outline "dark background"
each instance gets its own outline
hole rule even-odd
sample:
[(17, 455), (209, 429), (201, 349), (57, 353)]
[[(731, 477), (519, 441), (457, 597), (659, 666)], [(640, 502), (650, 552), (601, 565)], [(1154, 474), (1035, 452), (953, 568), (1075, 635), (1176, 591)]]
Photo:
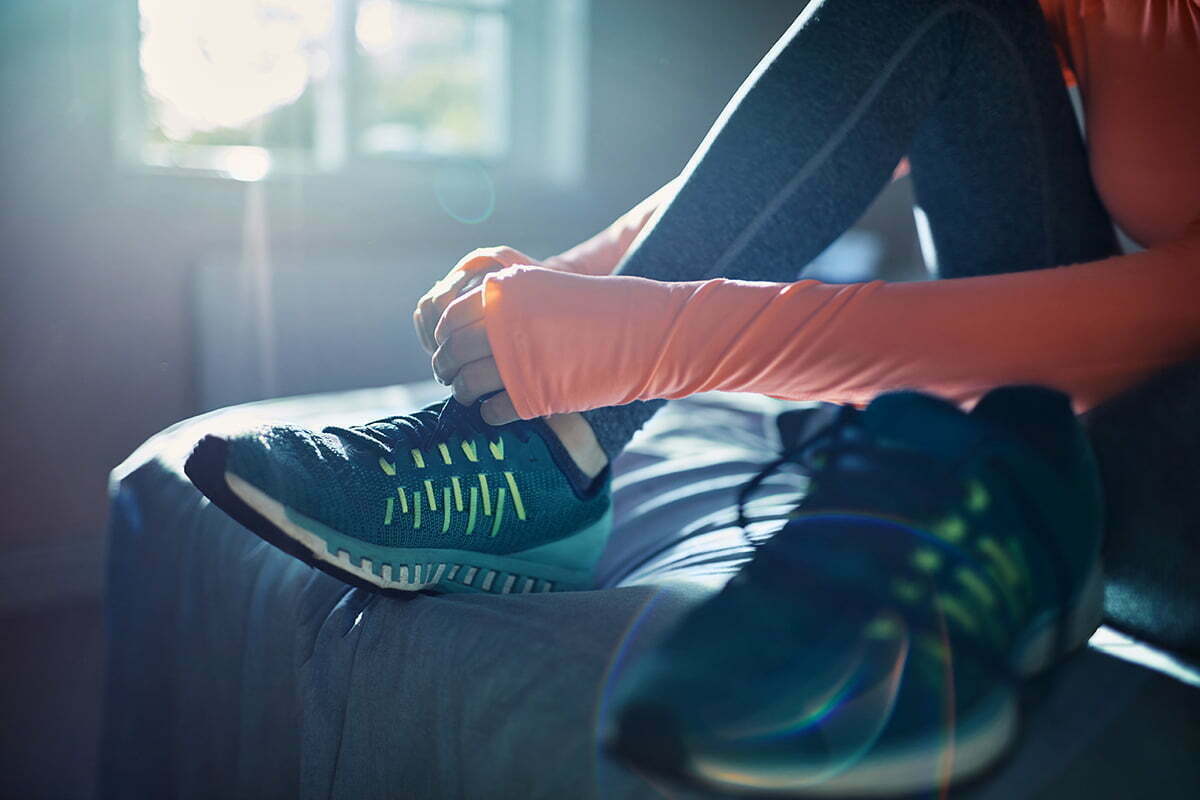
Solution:
[[(195, 297), (208, 264), (242, 251), (249, 185), (227, 180), (134, 173), (114, 160), (114, 64), (121, 55), (117, 3), (94, 0), (5, 0), (0, 6), (0, 434), (6, 456), (0, 460), (0, 609), (5, 631), (0, 667), (0, 797), (84, 797), (92, 792), (103, 656), (102, 593), (107, 472), (155, 431), (203, 409), (204, 358), (199, 341), (213, 326)], [(581, 186), (567, 192), (500, 181), (495, 215), (480, 226), (459, 223), (441, 211), (430, 189), (431, 176), (417, 174), (405, 187), (377, 181), (357, 186), (342, 178), (270, 179), (259, 185), (269, 216), (269, 241), (276, 269), (319, 285), (329, 265), (344, 259), (372, 277), (389, 310), (388, 329), (406, 331), (387, 344), (388, 359), (356, 358), (358, 328), (337, 323), (355, 316), (355, 297), (339, 297), (320, 310), (325, 359), (306, 372), (279, 374), (273, 387), (285, 394), (427, 378), (428, 364), (405, 326), (415, 299), (463, 253), (482, 245), (510, 244), (542, 258), (590, 235), (677, 174), (732, 92), (802, 7), (802, 0), (593, 0), (589, 14), (586, 168)], [(907, 185), (900, 181), (884, 194), (861, 223), (885, 243), (884, 263), (893, 274), (908, 274), (919, 261), (912, 229)], [(278, 325), (299, 329), (305, 320), (285, 318)]]

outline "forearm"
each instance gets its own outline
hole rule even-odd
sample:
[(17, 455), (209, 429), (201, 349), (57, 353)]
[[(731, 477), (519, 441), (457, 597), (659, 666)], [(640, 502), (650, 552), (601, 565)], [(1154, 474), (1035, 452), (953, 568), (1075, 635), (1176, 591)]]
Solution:
[(1200, 305), (1193, 302), (1200, 273), (1200, 243), (1194, 240), (1138, 254), (1048, 270), (914, 284), (867, 283), (838, 286), (809, 281), (781, 284), (728, 281), (665, 283), (625, 277), (599, 278), (517, 270), (491, 277), (486, 288), (487, 326), (500, 370), (520, 416), (580, 410), (644, 399), (677, 397), (708, 390), (748, 391), (790, 398), (864, 403), (883, 390), (918, 387), (964, 403), (1003, 383), (1039, 383), (1068, 391), (1081, 411), (1172, 363), (1200, 352)]
[(615, 269), (654, 214), (674, 196), (678, 182), (678, 178), (662, 187), (619, 218), (610, 226), (593, 237), (560, 254), (545, 260), (545, 265), (553, 269), (587, 275), (610, 275)]

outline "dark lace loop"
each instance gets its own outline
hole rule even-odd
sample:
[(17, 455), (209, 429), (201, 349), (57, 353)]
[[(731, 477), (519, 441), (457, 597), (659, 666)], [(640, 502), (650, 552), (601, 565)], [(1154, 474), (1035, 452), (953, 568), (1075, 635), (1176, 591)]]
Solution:
[(797, 448), (786, 450), (783, 455), (766, 464), (759, 472), (739, 489), (737, 501), (737, 524), (747, 535), (749, 522), (745, 510), (752, 495), (765, 480), (772, 475), (785, 463), (795, 463), (798, 453)]
[(780, 456), (764, 465), (758, 473), (739, 489), (737, 501), (737, 524), (747, 534), (748, 521), (745, 510), (753, 494), (764, 481), (784, 465), (790, 463), (810, 469), (816, 466), (816, 460), (820, 453), (819, 445), (827, 440), (835, 438), (839, 430), (848, 424), (857, 411), (851, 407), (845, 406), (839, 409), (835, 418), (808, 437), (788, 443), (788, 434), (781, 431), (785, 446)]
[[(907, 516), (918, 518), (935, 515), (959, 501), (965, 491), (964, 465), (932, 459), (912, 450), (884, 447), (865, 438), (856, 420), (858, 411), (845, 406), (834, 420), (805, 439), (790, 446), (739, 489), (738, 497), (738, 525), (745, 531), (749, 525), (745, 509), (758, 486), (788, 462), (797, 465), (810, 477), (810, 494), (819, 484), (828, 496), (823, 498), (822, 506), (839, 494), (836, 472), (844, 472), (849, 459), (857, 457), (856, 482), (885, 476), (885, 485), (904, 485)], [(1028, 528), (1038, 534), (1038, 541), (1046, 545), (1062, 616), (1057, 625), (1056, 662), (1069, 652), (1069, 635), (1066, 618), (1070, 607), (1068, 558), (1059, 545), (1055, 532), (1046, 530), (1045, 522), (1033, 511), (1037, 502), (1028, 496), (1023, 483), (1006, 462), (992, 460), (988, 466), (1007, 483), (1018, 499), (1017, 506)], [(953, 651), (958, 658), (967, 657), (999, 681), (1015, 687), (1025, 682), (1004, 655), (969, 635), (954, 635)], [(881, 584), (865, 583), (848, 577), (838, 589), (841, 601), (852, 606), (882, 608), (893, 602)], [(904, 611), (909, 623), (929, 632), (945, 632), (950, 623), (933, 604)], [(819, 580), (839, 582), (838, 576), (816, 560), (788, 560), (789, 579), (795, 580), (796, 572), (807, 573), (805, 580), (814, 583)], [(747, 569), (766, 568), (761, 562), (765, 552), (750, 562)], [(999, 592), (988, 572), (976, 566), (975, 573), (985, 578)], [(964, 552), (955, 555), (965, 562), (975, 562)], [(780, 554), (771, 553), (773, 563)], [(1053, 672), (1048, 682), (1057, 679)], [(1019, 628), (1018, 618), (1011, 621)]]
[(764, 465), (761, 471), (740, 488), (738, 495), (738, 525), (746, 530), (745, 507), (761, 484), (785, 464), (795, 464), (810, 478), (810, 497), (818, 487), (823, 494), (822, 503), (838, 503), (842, 483), (834, 478), (836, 473), (853, 471), (855, 483), (870, 482), (903, 490), (904, 511), (918, 516), (933, 515), (960, 499), (965, 490), (960, 464), (945, 461), (909, 448), (884, 446), (870, 438), (858, 422), (860, 412), (852, 406), (843, 406), (832, 420), (806, 438), (791, 445), (779, 457)]

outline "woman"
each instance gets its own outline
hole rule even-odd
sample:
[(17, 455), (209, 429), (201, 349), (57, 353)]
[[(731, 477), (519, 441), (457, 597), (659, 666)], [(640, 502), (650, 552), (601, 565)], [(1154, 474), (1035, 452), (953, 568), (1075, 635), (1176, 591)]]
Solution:
[[(475, 417), (446, 408), (319, 434), (281, 427), (199, 445), (188, 474), (219, 505), (278, 546), (349, 581), (375, 588), (570, 588), (584, 585), (607, 529), (607, 464), (665, 399), (716, 389), (861, 405), (890, 390), (916, 388), (970, 407), (993, 387), (1017, 383), (1053, 386), (1114, 431), (1165, 397), (1148, 379), (1200, 354), (1200, 146), (1200, 1), (1177, 0), (944, 0), (877, 4), (829, 0), (811, 3), (739, 90), (680, 177), (593, 239), (541, 265), (509, 247), (473, 252), (423, 299), (414, 318), (438, 376), (464, 405), (483, 400)], [(917, 790), (933, 783), (945, 749), (924, 733), (899, 768), (857, 730), (834, 761), (780, 777), (781, 764), (813, 755), (738, 738), (730, 753), (697, 754), (714, 743), (680, 708), (701, 702), (698, 694), (670, 709), (627, 703), (615, 745), (640, 763), (723, 786), (770, 790), (817, 784), (834, 794)], [(801, 268), (857, 219), (906, 156), (937, 249), (937, 282), (832, 286), (794, 279)], [(725, 600), (704, 604), (668, 645), (658, 672), (684, 674), (706, 646), (744, 652), (762, 631), (703, 628)], [(949, 777), (972, 775), (996, 760), (1011, 733), (1002, 714), (961, 707), (960, 726), (980, 730)], [(730, 584), (743, 615), (759, 619), (800, 600), (766, 592), (762, 569)], [(911, 400), (922, 426), (955, 429), (964, 441), (991, 423)], [(1058, 414), (1053, 400), (1008, 394), (987, 406), (1023, 406), (1025, 428)], [(1080, 138), (1054, 47), (1083, 98), (1089, 146)], [(978, 647), (965, 630), (949, 630), (947, 649), (962, 658)], [(1119, 255), (1113, 220), (1147, 250)], [(1055, 549), (1045, 533), (1029, 530), (1012, 547)], [(1032, 595), (1046, 582), (1031, 568), (1012, 580)], [(1079, 493), (1078, 518), (1090, 515), (1085, 477), (1067, 478)], [(732, 669), (695, 685), (737, 687)], [(1007, 663), (1018, 657), (1011, 637), (991, 655)], [(976, 499), (1009, 491), (986, 481)], [(1107, 401), (1140, 385), (1143, 398)], [(1082, 577), (1084, 564), (1055, 566)], [(1062, 554), (1033, 554), (1050, 565)], [(1066, 440), (1070, 422), (1054, 418)], [(794, 703), (817, 703), (821, 690)], [(877, 435), (872, 453), (889, 448)], [(520, 419), (534, 422), (487, 430)]]

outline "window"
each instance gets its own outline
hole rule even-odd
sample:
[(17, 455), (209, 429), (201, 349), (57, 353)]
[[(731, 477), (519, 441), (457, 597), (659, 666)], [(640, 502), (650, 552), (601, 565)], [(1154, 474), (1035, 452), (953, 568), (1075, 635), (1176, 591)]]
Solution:
[(359, 147), (365, 152), (419, 152), (435, 154), (497, 156), (506, 150), (508, 113), (506, 72), (509, 22), (501, 8), (497, 11), (392, 0), (364, 0), (359, 6), (355, 26), (359, 70), (357, 79)]
[(580, 169), (584, 0), (136, 0), (135, 69), (124, 71), (124, 111), (117, 136), (127, 160), (155, 169), (195, 171), (255, 181), (271, 172), (337, 171), (358, 160), (472, 160), (529, 167), (553, 179), (568, 181)]

